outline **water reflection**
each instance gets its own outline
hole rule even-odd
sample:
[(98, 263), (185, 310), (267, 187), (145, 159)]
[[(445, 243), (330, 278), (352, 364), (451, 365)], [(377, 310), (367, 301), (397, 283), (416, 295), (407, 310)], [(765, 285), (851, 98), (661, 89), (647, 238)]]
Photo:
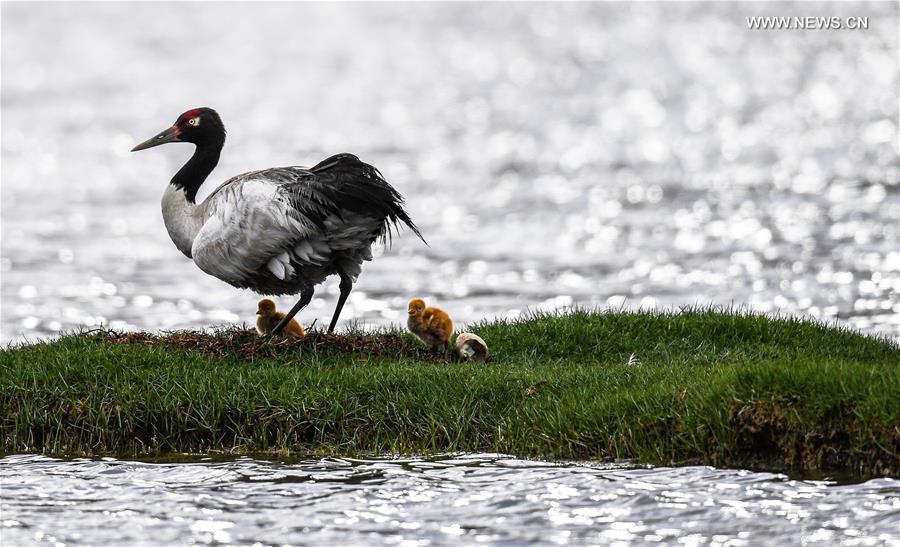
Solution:
[(191, 463), (143, 463), (110, 459), (64, 461), (38, 456), (9, 456), (2, 459), (3, 542), (19, 545), (48, 541), (79, 544), (182, 544), (186, 543), (295, 544), (382, 544), (427, 545), (452, 543), (525, 544), (693, 543), (731, 545), (789, 542), (880, 545), (899, 539), (900, 483), (888, 478), (854, 484), (790, 479), (782, 475), (706, 468), (635, 468), (621, 465), (576, 463), (560, 464), (516, 459), (496, 454), (475, 454), (432, 458), (354, 459), (350, 458), (311, 460), (287, 464), (246, 459), (216, 462), (204, 457)]
[[(757, 310), (836, 319), (868, 332), (900, 336), (900, 165), (897, 136), (897, 4), (827, 4), (828, 15), (870, 15), (868, 32), (748, 32), (745, 21), (765, 4), (602, 4), (457, 5), (453, 4), (344, 6), (223, 4), (213, 9), (192, 5), (9, 6), (4, 12), (2, 187), (2, 342), (100, 323), (123, 329), (182, 328), (252, 320), (256, 297), (207, 277), (175, 251), (162, 226), (158, 202), (164, 186), (188, 152), (180, 147), (136, 159), (126, 152), (136, 141), (186, 107), (208, 102), (220, 110), (231, 133), (212, 184), (232, 174), (270, 165), (311, 164), (328, 153), (350, 149), (377, 166), (402, 191), (431, 248), (404, 237), (367, 268), (341, 318), (375, 324), (394, 322), (412, 292), (439, 301), (462, 322), (540, 307), (618, 304), (628, 308), (743, 303)], [(333, 281), (300, 317), (306, 324), (329, 313), (338, 289)], [(303, 38), (294, 39), (297, 19), (305, 21)], [(241, 21), (242, 32), (221, 32)], [(182, 32), (184, 20), (192, 21), (194, 32)], [(780, 6), (786, 16), (801, 7)]]

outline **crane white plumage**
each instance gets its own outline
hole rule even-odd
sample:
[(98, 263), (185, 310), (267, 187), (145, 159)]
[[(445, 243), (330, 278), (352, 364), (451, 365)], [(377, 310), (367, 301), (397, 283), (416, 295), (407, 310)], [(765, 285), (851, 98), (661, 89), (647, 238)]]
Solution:
[(277, 334), (312, 298), (315, 286), (332, 274), (340, 277), (340, 296), (328, 331), (333, 332), (344, 303), (361, 271), (362, 263), (372, 258), (371, 248), (375, 240), (389, 238), (400, 223), (405, 224), (424, 242), (420, 232), (403, 208), (403, 198), (381, 175), (378, 170), (351, 154), (334, 155), (312, 167), (281, 167), (246, 173), (227, 180), (199, 204), (195, 202), (197, 192), (217, 163), (225, 140), (225, 129), (218, 114), (211, 108), (195, 108), (180, 115), (173, 126), (133, 148), (137, 151), (170, 142), (189, 142), (197, 145), (194, 154), (172, 179), (163, 196), (162, 209), (165, 225), (174, 245), (203, 271), (234, 286), (267, 295), (300, 294), (300, 299), (272, 333)]

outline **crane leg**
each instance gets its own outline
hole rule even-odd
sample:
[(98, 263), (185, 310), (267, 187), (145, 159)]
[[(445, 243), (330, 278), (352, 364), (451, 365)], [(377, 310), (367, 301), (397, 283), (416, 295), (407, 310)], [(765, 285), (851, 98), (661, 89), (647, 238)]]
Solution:
[(275, 327), (269, 335), (273, 337), (279, 334), (297, 313), (310, 302), (315, 291), (311, 288), (302, 291), (300, 299), (285, 316)]
[(340, 295), (328, 330), (329, 334), (333, 332), (343, 307), (348, 296), (352, 289), (352, 280), (350, 276), (342, 272), (339, 273), (341, 279), (339, 287), (340, 291)]

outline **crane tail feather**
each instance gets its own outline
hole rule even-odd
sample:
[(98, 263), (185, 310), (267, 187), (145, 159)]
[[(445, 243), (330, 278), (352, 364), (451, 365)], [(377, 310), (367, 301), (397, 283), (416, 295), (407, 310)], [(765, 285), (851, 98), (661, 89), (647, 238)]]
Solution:
[(398, 229), (401, 224), (406, 226), (424, 243), (429, 246), (419, 229), (404, 209), (404, 200), (400, 193), (391, 185), (386, 180), (376, 168), (360, 160), (357, 156), (345, 153), (331, 156), (310, 169), (314, 173), (336, 193), (341, 193), (340, 205), (354, 212), (373, 215), (383, 219), (381, 239), (390, 245), (393, 235), (393, 231)]

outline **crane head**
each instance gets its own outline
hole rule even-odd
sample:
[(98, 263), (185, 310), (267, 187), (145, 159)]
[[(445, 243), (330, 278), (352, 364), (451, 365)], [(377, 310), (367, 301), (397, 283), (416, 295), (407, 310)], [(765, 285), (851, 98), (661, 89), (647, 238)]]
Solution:
[(146, 149), (171, 142), (189, 142), (197, 145), (206, 144), (223, 145), (225, 136), (225, 128), (218, 114), (213, 108), (202, 107), (189, 110), (181, 114), (173, 125), (147, 140), (135, 146), (132, 152)]

